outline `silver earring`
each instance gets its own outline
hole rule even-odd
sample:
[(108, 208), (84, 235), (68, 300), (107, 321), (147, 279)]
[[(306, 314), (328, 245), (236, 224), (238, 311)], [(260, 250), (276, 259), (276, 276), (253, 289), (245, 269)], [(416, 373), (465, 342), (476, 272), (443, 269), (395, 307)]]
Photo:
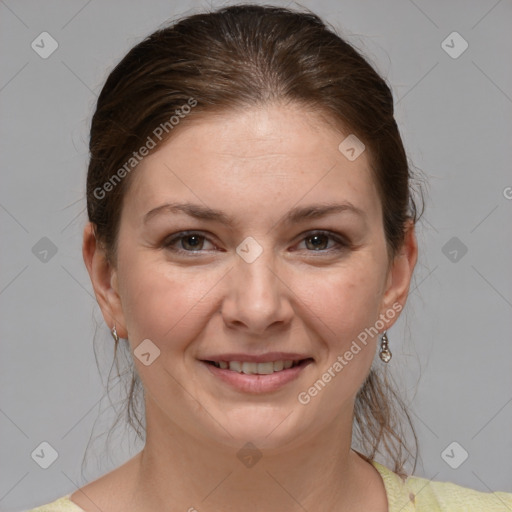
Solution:
[(387, 363), (391, 360), (392, 356), (392, 354), (389, 349), (388, 344), (387, 331), (384, 331), (384, 332), (381, 339), (381, 343), (379, 355), (382, 361), (386, 363)]
[(112, 336), (116, 343), (117, 342), (119, 341), (119, 336), (118, 336), (115, 324), (114, 325), (111, 331)]

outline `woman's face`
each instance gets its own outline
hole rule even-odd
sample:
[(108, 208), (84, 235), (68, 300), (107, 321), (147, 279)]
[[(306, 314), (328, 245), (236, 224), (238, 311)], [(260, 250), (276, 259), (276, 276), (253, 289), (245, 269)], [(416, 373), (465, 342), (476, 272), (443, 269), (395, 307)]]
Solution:
[[(128, 337), (137, 369), (145, 387), (147, 423), (180, 429), (200, 439), (239, 446), (250, 440), (260, 448), (295, 444), (351, 417), (354, 398), (369, 372), (379, 337), (374, 334), (392, 326), (404, 302), (416, 257), (414, 235), (411, 229), (405, 251), (389, 270), (380, 201), (369, 167), (367, 150), (354, 159), (351, 151), (343, 153), (338, 147), (346, 136), (321, 123), (319, 118), (296, 107), (273, 106), (208, 117), (180, 127), (167, 143), (140, 163), (124, 201), (119, 234), (118, 260), (102, 310), (110, 325), (115, 317), (120, 337)], [(340, 207), (320, 216), (323, 207), (336, 205)], [(162, 206), (169, 203), (184, 205), (173, 209)], [(288, 369), (287, 360), (302, 361)]]

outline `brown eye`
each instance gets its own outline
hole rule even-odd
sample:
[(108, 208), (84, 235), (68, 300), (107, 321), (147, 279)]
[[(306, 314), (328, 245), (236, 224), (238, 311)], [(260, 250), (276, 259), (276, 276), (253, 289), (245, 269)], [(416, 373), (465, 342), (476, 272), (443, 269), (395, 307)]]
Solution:
[[(320, 252), (322, 253), (342, 250), (346, 249), (349, 245), (345, 240), (331, 232), (320, 231), (318, 232), (309, 233), (304, 239), (306, 248), (309, 252)], [(329, 246), (329, 241), (334, 241), (334, 245)]]
[(204, 243), (204, 238), (200, 235), (188, 235), (181, 238), (182, 244), (182, 248), (186, 250), (196, 250), (201, 249)]
[[(326, 245), (328, 245), (329, 237), (323, 234), (316, 234), (310, 236), (306, 238), (306, 246), (308, 249), (319, 250), (323, 250), (327, 248)], [(311, 244), (308, 246), (308, 242)]]
[(181, 253), (195, 253), (206, 252), (201, 249), (203, 249), (205, 241), (208, 240), (204, 235), (194, 232), (181, 232), (165, 241), (162, 246), (174, 252)]

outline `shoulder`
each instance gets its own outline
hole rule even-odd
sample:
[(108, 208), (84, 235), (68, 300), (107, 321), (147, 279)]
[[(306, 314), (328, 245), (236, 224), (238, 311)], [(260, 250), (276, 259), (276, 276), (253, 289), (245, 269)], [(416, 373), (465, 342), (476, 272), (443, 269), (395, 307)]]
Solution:
[(505, 511), (512, 510), (512, 493), (502, 492), (482, 492), (455, 484), (450, 482), (432, 481), (424, 478), (414, 477), (409, 477), (407, 480), (408, 487), (417, 493), (417, 500), (427, 511), (429, 503), (436, 504), (440, 511), (461, 512), (478, 512), (482, 511), (491, 512)]
[(512, 510), (512, 493), (504, 492), (483, 492), (448, 482), (435, 481), (420, 477), (410, 476), (404, 480), (388, 468), (374, 461), (372, 463), (382, 476), (388, 497), (389, 512), (394, 512), (400, 510), (404, 512), (465, 512), (503, 512)]
[(69, 499), (72, 494), (68, 494), (50, 503), (32, 509), (25, 512), (84, 512), (84, 510), (78, 506)]

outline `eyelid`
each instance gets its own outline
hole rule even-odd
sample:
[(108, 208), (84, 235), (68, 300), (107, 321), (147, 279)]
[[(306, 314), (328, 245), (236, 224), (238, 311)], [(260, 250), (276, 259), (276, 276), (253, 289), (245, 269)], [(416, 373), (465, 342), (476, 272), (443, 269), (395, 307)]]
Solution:
[(310, 237), (317, 235), (324, 235), (329, 239), (335, 242), (336, 246), (329, 249), (321, 250), (317, 251), (311, 250), (306, 250), (306, 252), (314, 255), (316, 253), (320, 255), (324, 254), (325, 255), (330, 254), (334, 252), (338, 252), (349, 249), (352, 245), (348, 239), (340, 233), (328, 230), (322, 229), (314, 229), (303, 232), (298, 237), (298, 242), (296, 243), (301, 243)]
[[(333, 252), (345, 250), (351, 247), (350, 241), (343, 235), (333, 231), (322, 229), (315, 229), (305, 231), (298, 235), (295, 245), (310, 237), (317, 235), (324, 235), (328, 238), (336, 243), (338, 247), (317, 251), (313, 250), (306, 250), (307, 253), (329, 254)], [(184, 231), (177, 232), (164, 239), (162, 246), (177, 254), (198, 255), (202, 253), (208, 253), (209, 250), (188, 251), (180, 248), (174, 249), (170, 246), (178, 241), (189, 236), (196, 235), (202, 237), (216, 247), (216, 245), (210, 238), (211, 234), (205, 234), (208, 232), (193, 230), (186, 230)]]
[(175, 243), (186, 237), (196, 235), (202, 237), (216, 247), (216, 244), (210, 239), (211, 235), (205, 233), (207, 232), (192, 230), (186, 230), (184, 231), (177, 232), (167, 237), (166, 237), (162, 243), (163, 247), (177, 253), (198, 254), (208, 252), (203, 250), (197, 251), (187, 251), (183, 249), (172, 249), (170, 246)]

